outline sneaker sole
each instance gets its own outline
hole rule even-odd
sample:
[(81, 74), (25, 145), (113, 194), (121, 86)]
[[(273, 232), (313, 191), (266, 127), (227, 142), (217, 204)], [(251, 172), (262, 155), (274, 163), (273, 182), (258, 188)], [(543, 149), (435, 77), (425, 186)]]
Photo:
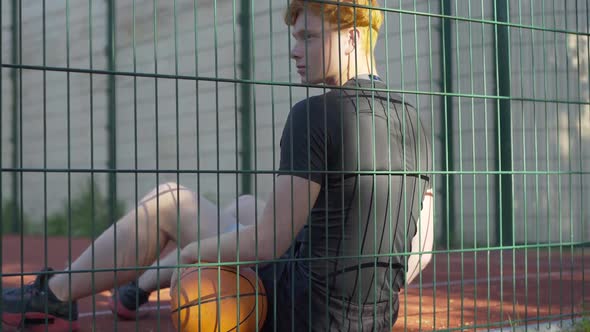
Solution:
[(141, 317), (143, 315), (137, 310), (130, 310), (124, 307), (120, 300), (115, 307), (115, 302), (111, 296), (108, 301), (111, 311), (120, 318), (124, 320), (136, 320), (136, 319)]
[(48, 332), (79, 331), (79, 325), (77, 321), (71, 321), (42, 313), (31, 312), (23, 314), (19, 313), (2, 313), (2, 322), (10, 328), (19, 329), (25, 329), (26, 331), (37, 332), (47, 331)]

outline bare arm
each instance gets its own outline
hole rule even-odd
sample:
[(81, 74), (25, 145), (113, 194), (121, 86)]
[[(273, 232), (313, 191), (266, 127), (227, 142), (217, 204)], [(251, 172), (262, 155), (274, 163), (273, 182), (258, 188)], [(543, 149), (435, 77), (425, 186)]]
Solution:
[(237, 261), (239, 256), (239, 261), (251, 261), (272, 259), (281, 255), (288, 249), (292, 241), (306, 223), (311, 208), (314, 204), (322, 186), (318, 184), (300, 177), (286, 175), (277, 177), (274, 195), (268, 199), (261, 219), (257, 224), (247, 226), (237, 231), (227, 232), (217, 236), (189, 244), (181, 251), (181, 262), (186, 264), (200, 261), (210, 262), (223, 261)]
[(429, 263), (431, 259), (431, 253), (420, 254), (423, 252), (428, 252), (432, 251), (433, 245), (433, 195), (432, 190), (427, 190), (424, 197), (421, 213), (418, 222), (418, 227), (416, 235), (412, 239), (411, 243), (412, 253), (416, 253), (409, 256), (408, 261), (408, 268), (406, 276), (406, 285), (409, 285)]

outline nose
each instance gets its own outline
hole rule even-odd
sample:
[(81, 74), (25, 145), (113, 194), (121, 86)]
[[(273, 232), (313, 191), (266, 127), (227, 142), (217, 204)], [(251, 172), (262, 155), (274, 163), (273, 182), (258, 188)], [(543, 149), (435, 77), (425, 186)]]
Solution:
[(300, 46), (299, 48), (299, 43), (295, 43), (295, 44), (290, 53), (290, 57), (295, 60), (301, 59), (302, 55), (300, 50), (301, 48)]

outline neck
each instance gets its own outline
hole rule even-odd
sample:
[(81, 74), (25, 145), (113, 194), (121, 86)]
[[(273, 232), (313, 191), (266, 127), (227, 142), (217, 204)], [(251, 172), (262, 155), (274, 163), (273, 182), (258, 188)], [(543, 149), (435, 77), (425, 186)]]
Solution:
[(357, 55), (358, 58), (356, 60), (353, 52), (348, 58), (342, 69), (341, 82), (335, 82), (339, 85), (343, 85), (350, 80), (358, 76), (363, 75), (378, 75), (375, 60), (371, 61), (370, 57)]

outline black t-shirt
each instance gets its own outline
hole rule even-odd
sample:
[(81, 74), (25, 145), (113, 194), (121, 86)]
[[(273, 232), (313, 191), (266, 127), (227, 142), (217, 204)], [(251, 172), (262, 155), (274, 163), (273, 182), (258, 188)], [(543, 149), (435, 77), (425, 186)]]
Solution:
[[(318, 310), (325, 310), (325, 298), (361, 305), (386, 303), (392, 291), (397, 293), (404, 283), (405, 258), (395, 253), (410, 252), (411, 237), (415, 236), (424, 192), (430, 187), (431, 152), (428, 136), (416, 110), (397, 95), (378, 91), (347, 89), (334, 89), (322, 95), (311, 97), (296, 104), (288, 116), (281, 139), (280, 174), (291, 174), (311, 180), (321, 185), (321, 190), (312, 210), (307, 224), (297, 238), (297, 257), (313, 258), (297, 264), (294, 272), (301, 278), (310, 281), (312, 298), (319, 298)], [(352, 79), (343, 87), (386, 88), (383, 82)]]

